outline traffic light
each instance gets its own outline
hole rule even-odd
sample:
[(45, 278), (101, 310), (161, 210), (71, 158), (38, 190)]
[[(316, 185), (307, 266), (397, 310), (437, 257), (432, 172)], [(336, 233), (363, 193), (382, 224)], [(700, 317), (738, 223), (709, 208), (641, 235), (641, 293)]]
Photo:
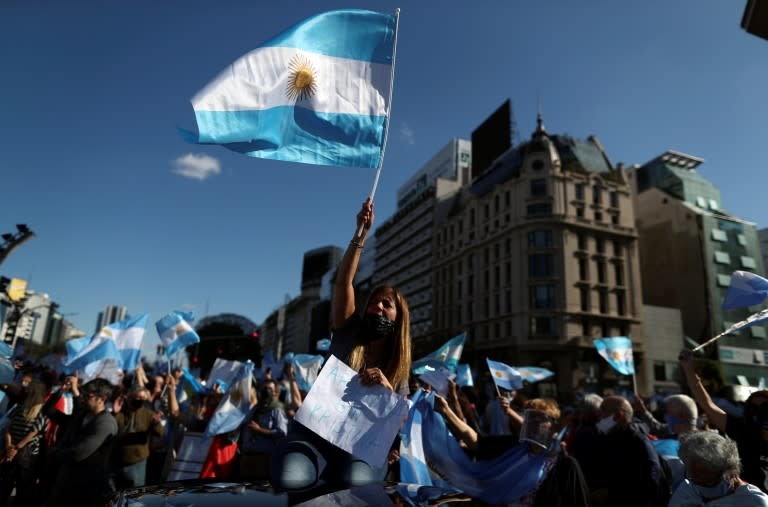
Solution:
[(252, 338), (256, 340), (259, 340), (260, 336), (260, 332), (258, 330), (254, 330), (252, 333)]

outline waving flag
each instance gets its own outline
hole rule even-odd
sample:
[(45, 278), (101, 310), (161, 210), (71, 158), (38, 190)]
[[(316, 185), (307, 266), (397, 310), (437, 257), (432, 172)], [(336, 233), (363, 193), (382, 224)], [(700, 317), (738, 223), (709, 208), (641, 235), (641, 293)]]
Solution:
[(208, 437), (232, 431), (240, 426), (250, 412), (250, 389), (252, 382), (253, 363), (249, 361), (243, 364), (231, 386), (222, 399), (210, 420), (204, 435)]
[(618, 372), (625, 375), (634, 375), (635, 372), (634, 367), (632, 345), (630, 338), (626, 337), (606, 337), (608, 338), (595, 339), (594, 344), (599, 354)]
[(143, 314), (136, 317), (123, 320), (104, 327), (95, 335), (86, 341), (82, 339), (72, 340), (67, 343), (68, 355), (67, 360), (64, 366), (67, 373), (84, 368), (89, 364), (106, 359), (115, 359), (123, 370), (131, 371), (136, 368), (140, 355), (140, 350), (148, 319), (148, 314)]
[(200, 342), (200, 338), (191, 325), (194, 319), (193, 313), (189, 312), (172, 311), (156, 322), (156, 328), (161, 341), (166, 349), (166, 354), (168, 358), (172, 358), (177, 351), (193, 344)]
[(459, 364), (457, 367), (456, 380), (455, 378), (456, 383), (459, 387), (468, 386), (474, 386), (473, 378), (470, 366), (467, 364)]
[(732, 274), (730, 285), (722, 305), (722, 310), (752, 306), (760, 304), (768, 298), (768, 280), (751, 272), (745, 271), (736, 271)]
[(530, 383), (534, 383), (551, 377), (555, 375), (554, 372), (544, 368), (538, 367), (531, 367), (528, 366), (524, 367), (515, 367), (519, 375), (526, 381)]
[(310, 17), (264, 43), (232, 64), (192, 99), (199, 135), (182, 132), (187, 142), (217, 144), (249, 156), (311, 164), (377, 168), (380, 162), (388, 119), (397, 16), (368, 11), (347, 9), (327, 12)]
[(324, 360), (323, 356), (319, 355), (297, 354), (292, 357), (291, 362), (293, 366), (294, 376), (300, 390), (309, 392), (323, 364)]
[(12, 358), (13, 352), (10, 346), (6, 343), (2, 341), (0, 341), (0, 357), (8, 358)]
[(461, 356), (466, 338), (466, 333), (462, 333), (452, 338), (435, 351), (422, 358), (417, 360), (412, 363), (412, 372), (417, 375), (422, 374), (430, 370), (435, 370), (441, 367), (446, 368), (455, 373), (458, 363)]
[[(535, 489), (544, 478), (549, 453), (531, 454), (527, 445), (518, 445), (493, 460), (476, 462), (469, 458), (447, 427), (444, 418), (434, 411), (434, 394), (430, 393), (415, 400), (401, 438), (400, 457), (401, 461), (400, 482), (442, 486), (441, 477), (449, 484), (470, 496), (492, 505), (514, 503)], [(554, 450), (559, 443), (556, 439), (551, 446)]]
[(330, 350), (331, 340), (327, 338), (319, 339), (316, 343), (316, 347), (317, 351), (326, 351)]
[(504, 389), (510, 391), (520, 389), (523, 385), (523, 381), (522, 377), (516, 369), (501, 362), (494, 361), (487, 358), (486, 360), (493, 379), (498, 388)]

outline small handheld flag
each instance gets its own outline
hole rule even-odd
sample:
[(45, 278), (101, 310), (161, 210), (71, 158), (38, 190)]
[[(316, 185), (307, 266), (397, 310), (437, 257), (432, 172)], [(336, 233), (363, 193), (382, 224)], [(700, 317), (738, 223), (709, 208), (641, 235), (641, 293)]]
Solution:
[(466, 337), (466, 333), (462, 333), (449, 340), (436, 350), (424, 357), (413, 362), (411, 368), (413, 373), (417, 375), (436, 370), (441, 367), (446, 368), (452, 372), (455, 372), (462, 353)]
[(514, 368), (501, 362), (494, 361), (486, 358), (487, 364), (494, 382), (498, 388), (504, 389), (509, 391), (521, 389), (523, 385), (523, 380), (518, 371)]
[(190, 345), (200, 342), (200, 338), (191, 325), (194, 320), (193, 314), (189, 312), (172, 311), (159, 320), (155, 324), (159, 337), (165, 348), (167, 357), (172, 358), (176, 352)]
[(456, 379), (455, 378), (456, 384), (460, 387), (467, 386), (471, 387), (474, 386), (473, 378), (471, 369), (468, 364), (459, 364), (457, 368)]
[(594, 344), (599, 354), (618, 372), (624, 375), (635, 375), (633, 358), (632, 345), (630, 338), (626, 337), (607, 337), (594, 340)]
[(732, 274), (730, 284), (726, 295), (722, 305), (722, 310), (752, 306), (760, 304), (768, 298), (768, 280), (751, 272), (745, 271), (736, 271)]
[(524, 380), (530, 383), (534, 383), (551, 377), (555, 375), (553, 371), (540, 367), (532, 367), (514, 367)]

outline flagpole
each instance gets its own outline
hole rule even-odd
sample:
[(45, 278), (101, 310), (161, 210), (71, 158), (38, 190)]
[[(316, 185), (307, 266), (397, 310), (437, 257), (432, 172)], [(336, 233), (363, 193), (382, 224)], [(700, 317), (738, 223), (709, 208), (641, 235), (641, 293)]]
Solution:
[[(399, 28), (399, 22), (400, 8), (395, 8), (395, 24), (392, 61), (388, 101), (389, 109), (386, 121), (379, 165), (376, 172), (375, 177), (370, 195), (371, 204), (373, 204), (381, 173), (387, 144), (390, 127), (395, 69), (398, 32)], [(357, 238), (362, 237), (363, 227), (362, 223), (357, 233)]]

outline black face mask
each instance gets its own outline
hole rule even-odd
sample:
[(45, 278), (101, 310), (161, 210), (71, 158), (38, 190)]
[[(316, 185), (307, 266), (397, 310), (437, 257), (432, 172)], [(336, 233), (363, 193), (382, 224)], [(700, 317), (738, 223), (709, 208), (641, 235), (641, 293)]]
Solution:
[(129, 404), (130, 406), (133, 410), (137, 410), (141, 408), (144, 404), (144, 400), (140, 400), (135, 399), (131, 400), (130, 400)]
[(395, 322), (381, 315), (370, 313), (366, 313), (363, 318), (360, 336), (362, 343), (366, 344), (377, 340), (393, 338), (395, 335)]

